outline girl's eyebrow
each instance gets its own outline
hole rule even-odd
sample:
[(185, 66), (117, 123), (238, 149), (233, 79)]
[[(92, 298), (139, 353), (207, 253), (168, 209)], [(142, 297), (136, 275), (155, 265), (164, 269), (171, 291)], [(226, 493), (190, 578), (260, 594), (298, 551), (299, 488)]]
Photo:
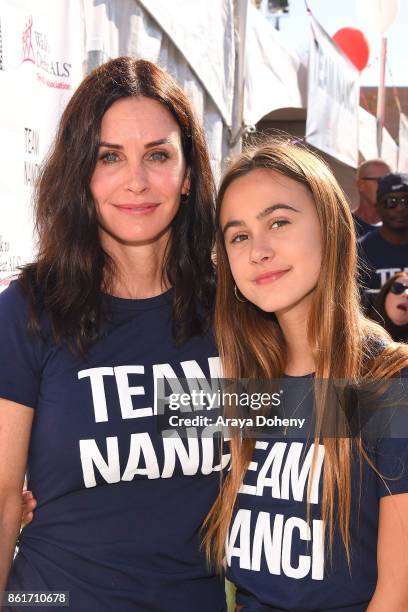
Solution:
[[(167, 144), (172, 144), (172, 142), (170, 138), (163, 138), (157, 140), (146, 143), (144, 146), (145, 149), (160, 145)], [(99, 143), (99, 147), (103, 147), (122, 150), (124, 148), (123, 145), (103, 141)]]
[(284, 209), (299, 213), (300, 211), (292, 206), (287, 204), (282, 203), (278, 203), (268, 207), (259, 213), (256, 218), (259, 220), (266, 217), (267, 216), (273, 212), (278, 209)]
[[(260, 220), (264, 218), (273, 212), (279, 209), (291, 210), (291, 211), (299, 213), (300, 211), (292, 206), (287, 204), (281, 203), (277, 203), (266, 208), (257, 215), (256, 219)], [(239, 227), (245, 225), (243, 220), (232, 220), (227, 222), (223, 229), (223, 234), (231, 227)]]

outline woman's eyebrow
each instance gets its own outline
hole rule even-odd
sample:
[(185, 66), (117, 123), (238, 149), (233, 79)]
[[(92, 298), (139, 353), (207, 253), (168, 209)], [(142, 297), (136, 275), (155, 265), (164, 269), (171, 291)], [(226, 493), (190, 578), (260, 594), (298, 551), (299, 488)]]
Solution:
[(160, 145), (167, 144), (173, 144), (173, 140), (170, 138), (164, 138), (149, 142), (144, 145), (144, 148), (148, 148)]
[[(266, 208), (257, 215), (256, 219), (260, 220), (264, 218), (276, 210), (281, 209), (290, 210), (294, 212), (300, 213), (300, 211), (290, 205), (281, 203), (277, 203)], [(223, 229), (223, 234), (231, 227), (239, 227), (245, 225), (244, 220), (232, 220), (227, 222)]]
[(115, 149), (123, 149), (123, 145), (111, 143), (103, 141), (99, 143), (99, 147), (103, 147)]
[[(160, 145), (167, 144), (172, 144), (172, 142), (171, 138), (163, 138), (153, 141), (149, 142), (145, 144), (144, 145), (144, 149), (149, 148)], [(123, 145), (114, 143), (110, 143), (105, 141), (103, 141), (99, 143), (100, 148), (101, 147), (110, 148), (114, 149), (118, 149), (120, 150), (124, 148)]]

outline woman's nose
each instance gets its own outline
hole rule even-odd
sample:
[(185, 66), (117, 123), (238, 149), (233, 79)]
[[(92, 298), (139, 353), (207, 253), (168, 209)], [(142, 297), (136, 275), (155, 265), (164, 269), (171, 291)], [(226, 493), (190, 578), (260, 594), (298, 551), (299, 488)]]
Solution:
[(136, 193), (140, 193), (146, 190), (148, 185), (148, 181), (147, 172), (143, 164), (139, 162), (128, 163), (126, 178), (126, 188)]

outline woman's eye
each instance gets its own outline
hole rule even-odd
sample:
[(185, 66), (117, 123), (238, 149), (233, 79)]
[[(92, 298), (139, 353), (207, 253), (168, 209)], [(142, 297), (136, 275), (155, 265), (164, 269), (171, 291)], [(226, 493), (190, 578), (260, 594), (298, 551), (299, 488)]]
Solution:
[(112, 163), (116, 162), (119, 158), (119, 157), (116, 153), (112, 152), (108, 152), (106, 153), (105, 153), (100, 156), (100, 160), (105, 163)]
[(285, 219), (277, 219), (271, 223), (270, 229), (273, 229), (282, 227), (290, 223), (289, 222), (289, 221)]
[(154, 151), (149, 155), (149, 159), (153, 161), (164, 161), (169, 158), (169, 154), (167, 152), (161, 151)]
[(243, 234), (238, 234), (231, 239), (231, 243), (238, 243), (243, 241), (247, 239), (247, 235)]

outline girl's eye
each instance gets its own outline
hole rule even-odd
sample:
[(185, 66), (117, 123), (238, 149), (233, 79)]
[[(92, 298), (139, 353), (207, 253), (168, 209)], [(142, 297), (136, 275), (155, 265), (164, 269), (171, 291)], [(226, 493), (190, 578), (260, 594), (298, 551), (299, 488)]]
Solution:
[(108, 163), (107, 164), (116, 162), (119, 158), (119, 156), (114, 152), (106, 152), (108, 153), (104, 153), (100, 156), (100, 160), (104, 163)]
[(247, 239), (247, 235), (243, 234), (238, 234), (231, 239), (231, 243), (238, 243), (243, 241)]
[(290, 223), (289, 222), (289, 221), (285, 219), (277, 219), (271, 223), (270, 229), (273, 229), (282, 227)]
[(163, 151), (154, 151), (149, 155), (149, 159), (153, 161), (164, 161), (169, 158), (169, 154), (167, 152)]

